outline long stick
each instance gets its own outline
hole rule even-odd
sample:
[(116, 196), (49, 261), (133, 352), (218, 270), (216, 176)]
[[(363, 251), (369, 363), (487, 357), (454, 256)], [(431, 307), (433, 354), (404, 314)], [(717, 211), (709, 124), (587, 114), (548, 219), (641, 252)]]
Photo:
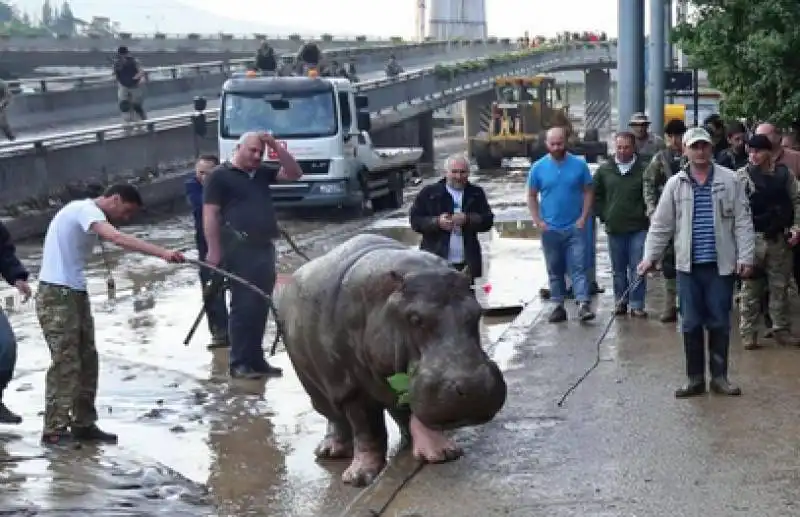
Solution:
[(218, 267), (196, 259), (185, 258), (185, 262), (196, 266), (196, 267), (208, 269), (220, 275), (236, 282), (254, 291), (271, 303), (272, 301), (272, 296), (268, 294), (257, 286), (237, 275)]
[(217, 295), (217, 291), (222, 288), (221, 283), (215, 283), (213, 278), (203, 289), (203, 305), (197, 315), (193, 324), (190, 328), (184, 340), (184, 345), (188, 346), (201, 322), (205, 314), (207, 305), (210, 303), (212, 298)]

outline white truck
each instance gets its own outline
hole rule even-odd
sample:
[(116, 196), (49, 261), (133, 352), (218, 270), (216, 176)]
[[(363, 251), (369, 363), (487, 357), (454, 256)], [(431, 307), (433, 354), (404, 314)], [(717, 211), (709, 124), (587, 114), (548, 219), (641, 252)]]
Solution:
[[(297, 182), (273, 184), (273, 199), (277, 207), (337, 207), (354, 210), (360, 214), (366, 209), (382, 210), (401, 208), (403, 201), (403, 190), (407, 176), (414, 172), (424, 150), (418, 147), (382, 149), (373, 146), (368, 133), (371, 127), (367, 96), (355, 95), (353, 84), (346, 78), (293, 76), (286, 77), (262, 76), (250, 72), (226, 81), (222, 88), (220, 107), (218, 136), (220, 157), (225, 160), (231, 156), (240, 136), (247, 131), (270, 131), (301, 165), (304, 174)], [(278, 167), (274, 153), (266, 153), (265, 165)]]

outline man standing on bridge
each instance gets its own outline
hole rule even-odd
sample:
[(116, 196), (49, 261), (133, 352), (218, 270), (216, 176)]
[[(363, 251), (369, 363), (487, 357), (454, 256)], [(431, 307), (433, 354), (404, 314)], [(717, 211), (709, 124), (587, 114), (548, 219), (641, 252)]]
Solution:
[(129, 53), (128, 48), (124, 46), (119, 46), (113, 67), (115, 76), (118, 83), (118, 99), (120, 111), (124, 114), (127, 122), (134, 122), (134, 115), (138, 115), (140, 121), (146, 120), (146, 115), (143, 108), (143, 90), (141, 83), (145, 77), (145, 73), (141, 68), (137, 60)]
[[(295, 181), (303, 175), (303, 171), (292, 155), (269, 134), (249, 132), (240, 136), (232, 161), (218, 166), (210, 176), (204, 188), (203, 225), (208, 248), (206, 262), (218, 266), (224, 257), (226, 268), (271, 295), (276, 279), (276, 253), (274, 241), (280, 236), (271, 193), (271, 185), (277, 181)], [(232, 378), (256, 379), (282, 375), (282, 370), (269, 364), (264, 357), (263, 341), (269, 309), (267, 301), (252, 290), (237, 283), (232, 283), (228, 338), (231, 346), (229, 370)], [(279, 164), (263, 164), (263, 156), (267, 147), (275, 155)]]
[(542, 231), (542, 244), (549, 278), (550, 298), (556, 304), (549, 318), (550, 323), (564, 322), (568, 317), (563, 303), (566, 293), (565, 275), (570, 268), (575, 296), (580, 305), (578, 317), (583, 321), (594, 319), (595, 315), (590, 308), (590, 291), (586, 268), (587, 239), (585, 234), (587, 222), (592, 213), (593, 198), (592, 177), (587, 162), (566, 151), (566, 130), (559, 126), (546, 131), (546, 144), (549, 154), (536, 161), (529, 170), (527, 203), (533, 221)]
[[(203, 294), (203, 305), (212, 339), (207, 349), (223, 348), (228, 346), (228, 318), (225, 294), (224, 279), (212, 274), (209, 270), (201, 268), (199, 272)], [(195, 240), (198, 252), (198, 258), (202, 261), (206, 260), (208, 249), (202, 224), (203, 202), (203, 187), (214, 168), (219, 165), (219, 159), (214, 155), (201, 155), (195, 165), (195, 174), (185, 184), (187, 198), (192, 209), (195, 228)]]
[(7, 116), (8, 108), (12, 99), (13, 95), (6, 81), (0, 79), (0, 129), (9, 141), (14, 141), (16, 138), (10, 127)]
[(120, 232), (108, 220), (117, 220), (123, 222), (129, 219), (142, 207), (142, 200), (135, 186), (128, 184), (110, 186), (101, 197), (76, 200), (68, 203), (57, 212), (48, 227), (44, 242), (36, 304), (37, 316), (51, 355), (51, 364), (46, 374), (44, 428), (41, 441), (47, 445), (58, 445), (74, 440), (117, 443), (117, 435), (100, 430), (96, 424), (98, 416), (95, 406), (98, 377), (98, 357), (95, 341), (94, 323), (87, 290), (86, 267), (89, 256), (98, 239), (110, 241), (125, 249), (159, 257), (170, 263), (184, 262), (183, 255)]
[(691, 128), (684, 135), (683, 142), (689, 165), (668, 180), (651, 220), (645, 244), (644, 257), (637, 270), (643, 277), (664, 254), (670, 242), (674, 241), (681, 319), (688, 383), (674, 392), (678, 399), (706, 393), (705, 371), (706, 343), (704, 330), (708, 330), (709, 365), (712, 391), (727, 395), (740, 395), (742, 390), (728, 381), (731, 314), (735, 276), (750, 277), (754, 260), (754, 234), (752, 218), (745, 190), (733, 171), (713, 163), (711, 136), (703, 128)]

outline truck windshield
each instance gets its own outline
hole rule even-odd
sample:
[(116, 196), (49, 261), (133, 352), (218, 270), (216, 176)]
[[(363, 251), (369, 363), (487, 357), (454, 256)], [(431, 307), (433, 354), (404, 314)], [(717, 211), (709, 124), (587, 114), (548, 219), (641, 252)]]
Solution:
[(268, 100), (263, 93), (252, 92), (240, 93), (226, 93), (222, 102), (220, 134), (224, 139), (235, 139), (249, 131), (270, 131), (278, 138), (306, 138), (332, 136), (337, 133), (338, 127), (334, 96), (330, 91), (318, 92), (294, 92), (281, 95), (280, 101)]

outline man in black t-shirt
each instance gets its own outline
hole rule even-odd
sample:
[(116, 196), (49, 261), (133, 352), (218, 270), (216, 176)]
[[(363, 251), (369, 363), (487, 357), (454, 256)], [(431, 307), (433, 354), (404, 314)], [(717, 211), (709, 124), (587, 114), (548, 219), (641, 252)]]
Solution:
[[(232, 160), (221, 165), (213, 171), (204, 187), (203, 212), (203, 226), (208, 249), (205, 261), (218, 266), (224, 258), (225, 269), (241, 277), (267, 293), (272, 293), (276, 279), (276, 253), (273, 241), (280, 236), (269, 186), (277, 181), (295, 181), (304, 174), (298, 163), (271, 135), (249, 132), (240, 137)], [(230, 282), (231, 301), (229, 313), (230, 373), (232, 377), (252, 379), (282, 375), (282, 370), (266, 362), (262, 343), (269, 311), (267, 301), (253, 290), (236, 282)], [(270, 167), (262, 162), (264, 152), (267, 147), (277, 156), (277, 167)]]
[(146, 115), (143, 109), (143, 90), (141, 86), (145, 75), (138, 62), (129, 52), (127, 47), (119, 46), (114, 62), (114, 75), (118, 83), (118, 97), (119, 107), (126, 121), (131, 122), (138, 116), (139, 120), (146, 120)]

